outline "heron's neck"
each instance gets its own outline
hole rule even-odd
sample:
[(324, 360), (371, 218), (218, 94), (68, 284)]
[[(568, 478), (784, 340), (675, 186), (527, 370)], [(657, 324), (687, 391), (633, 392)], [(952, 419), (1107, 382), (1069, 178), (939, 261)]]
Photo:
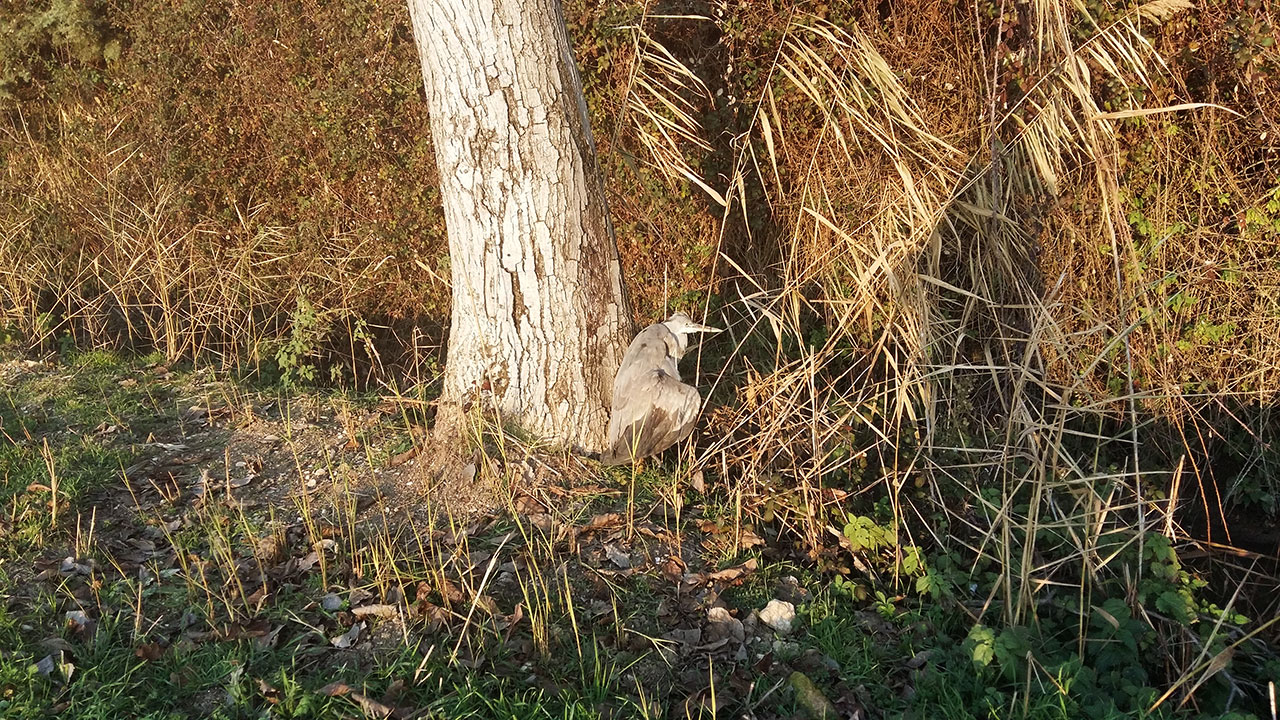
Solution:
[(674, 342), (668, 347), (669, 353), (676, 361), (680, 360), (685, 353), (687, 349), (688, 338), (685, 334), (677, 332), (673, 332)]

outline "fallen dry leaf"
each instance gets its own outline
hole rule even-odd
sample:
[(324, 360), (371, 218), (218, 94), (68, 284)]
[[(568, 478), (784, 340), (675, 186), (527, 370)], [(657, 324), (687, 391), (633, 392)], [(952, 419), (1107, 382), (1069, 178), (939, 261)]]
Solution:
[(90, 575), (92, 572), (92, 561), (90, 560), (85, 563), (78, 562), (75, 558), (68, 556), (62, 560), (59, 571), (63, 574), (75, 574)]
[(620, 550), (614, 545), (610, 543), (604, 546), (604, 551), (609, 561), (621, 569), (630, 569), (632, 565), (631, 557)]
[(465, 602), (465, 597), (459, 587), (447, 578), (442, 578), (439, 590), (442, 598), (450, 605), (459, 604)]
[(425, 619), (429, 630), (434, 632), (446, 627), (452, 615), (449, 611), (424, 599), (420, 599), (416, 605), (418, 614)]
[(383, 703), (390, 705), (394, 705), (398, 703), (405, 691), (406, 683), (404, 679), (397, 679), (391, 683), (381, 699)]
[(257, 587), (259, 588), (246, 598), (248, 606), (252, 608), (255, 614), (260, 611), (269, 598), (270, 594), (266, 585), (264, 584)]
[(747, 575), (755, 571), (758, 566), (758, 561), (754, 558), (752, 558), (742, 564), (711, 573), (707, 575), (708, 580), (716, 582), (723, 582), (735, 584), (741, 580)]
[(278, 689), (261, 678), (257, 678), (259, 692), (266, 701), (273, 705), (278, 704), (280, 700), (280, 693)]
[(347, 697), (360, 706), (366, 717), (383, 718), (389, 717), (397, 711), (390, 705), (375, 700), (355, 690), (345, 683), (338, 682), (328, 684), (318, 692), (329, 697)]
[(322, 687), (319, 691), (320, 694), (330, 697), (344, 696), (353, 690), (345, 683), (341, 682), (334, 682)]
[(376, 617), (384, 619), (388, 619), (396, 617), (398, 613), (396, 606), (388, 604), (372, 604), (354, 608), (351, 611), (354, 616), (361, 619), (369, 617)]
[(392, 457), (388, 463), (389, 467), (396, 467), (404, 464), (415, 458), (419, 454), (419, 450), (416, 446)]
[(278, 638), (284, 626), (282, 625), (276, 627), (269, 632), (257, 638), (255, 642), (259, 648), (266, 649), (271, 649), (276, 645)]
[(595, 516), (584, 526), (579, 529), (579, 533), (585, 533), (613, 526), (621, 525), (623, 519), (621, 515), (617, 513), (603, 513)]
[(367, 625), (362, 621), (352, 626), (346, 633), (330, 639), (330, 643), (335, 647), (342, 649), (346, 649), (351, 647), (358, 642), (360, 635)]
[(156, 642), (151, 642), (138, 646), (135, 650), (135, 656), (144, 660), (153, 661), (160, 659), (165, 653), (168, 647)]
[(349, 697), (359, 704), (366, 717), (385, 718), (389, 717), (396, 712), (395, 708), (357, 692), (352, 692)]
[(474, 597), (474, 603), (476, 607), (490, 615), (499, 615), (498, 606), (495, 600), (491, 596), (484, 594)]
[(497, 623), (498, 630), (506, 629), (503, 642), (505, 643), (509, 642), (512, 634), (524, 616), (523, 607), (523, 602), (516, 605), (512, 614), (508, 616), (499, 616)]

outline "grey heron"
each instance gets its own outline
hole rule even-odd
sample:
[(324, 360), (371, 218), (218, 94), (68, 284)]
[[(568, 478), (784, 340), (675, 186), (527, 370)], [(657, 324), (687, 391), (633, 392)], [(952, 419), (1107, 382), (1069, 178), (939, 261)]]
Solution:
[(664, 321), (650, 325), (639, 333), (626, 350), (613, 385), (612, 411), (608, 430), (606, 450), (600, 455), (604, 465), (619, 465), (659, 453), (691, 433), (701, 406), (701, 397), (695, 388), (681, 381), (677, 363), (686, 351), (690, 334), (721, 331), (719, 329), (696, 323), (683, 313), (676, 313)]

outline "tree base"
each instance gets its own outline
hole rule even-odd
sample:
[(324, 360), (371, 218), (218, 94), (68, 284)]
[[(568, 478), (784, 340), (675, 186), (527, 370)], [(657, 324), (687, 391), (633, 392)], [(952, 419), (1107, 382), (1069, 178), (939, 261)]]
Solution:
[(435, 424), (427, 440), (427, 446), (419, 459), (418, 474), (425, 491), (424, 501), (436, 515), (441, 514), (464, 522), (475, 516), (486, 514), (505, 505), (504, 497), (491, 472), (482, 472), (481, 464), (487, 461), (465, 411), (455, 403), (442, 403), (438, 404)]

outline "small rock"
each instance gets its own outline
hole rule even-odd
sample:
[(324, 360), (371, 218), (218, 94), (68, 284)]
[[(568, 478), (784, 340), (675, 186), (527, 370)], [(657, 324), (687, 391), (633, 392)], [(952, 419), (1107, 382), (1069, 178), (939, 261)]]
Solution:
[(59, 571), (63, 574), (75, 574), (90, 575), (92, 572), (92, 561), (85, 563), (78, 562), (76, 558), (69, 556), (62, 560)]
[(775, 590), (775, 596), (783, 600), (796, 604), (800, 604), (805, 603), (811, 600), (811, 594), (807, 589), (800, 585), (799, 580), (793, 576), (786, 576), (780, 580)]
[(65, 613), (65, 617), (68, 624), (74, 632), (86, 636), (92, 636), (96, 630), (97, 622), (89, 617), (83, 610), (73, 610)]
[(67, 659), (67, 654), (60, 650), (43, 658), (34, 665), (35, 671), (44, 677), (64, 683), (69, 683), (77, 667)]
[(770, 601), (763, 610), (758, 611), (760, 620), (780, 634), (786, 635), (790, 633), (796, 616), (795, 607), (792, 603), (776, 599)]
[(344, 603), (343, 599), (337, 593), (329, 593), (322, 598), (320, 602), (321, 606), (324, 610), (332, 612), (341, 609)]
[(797, 658), (801, 655), (802, 649), (798, 643), (784, 640), (774, 640), (768, 647), (774, 656), (781, 661), (789, 662)]
[(713, 643), (725, 638), (734, 643), (740, 644), (744, 642), (746, 634), (742, 622), (736, 618), (732, 617), (727, 609), (722, 607), (713, 607), (708, 612), (708, 621), (703, 633), (703, 641), (707, 643)]

